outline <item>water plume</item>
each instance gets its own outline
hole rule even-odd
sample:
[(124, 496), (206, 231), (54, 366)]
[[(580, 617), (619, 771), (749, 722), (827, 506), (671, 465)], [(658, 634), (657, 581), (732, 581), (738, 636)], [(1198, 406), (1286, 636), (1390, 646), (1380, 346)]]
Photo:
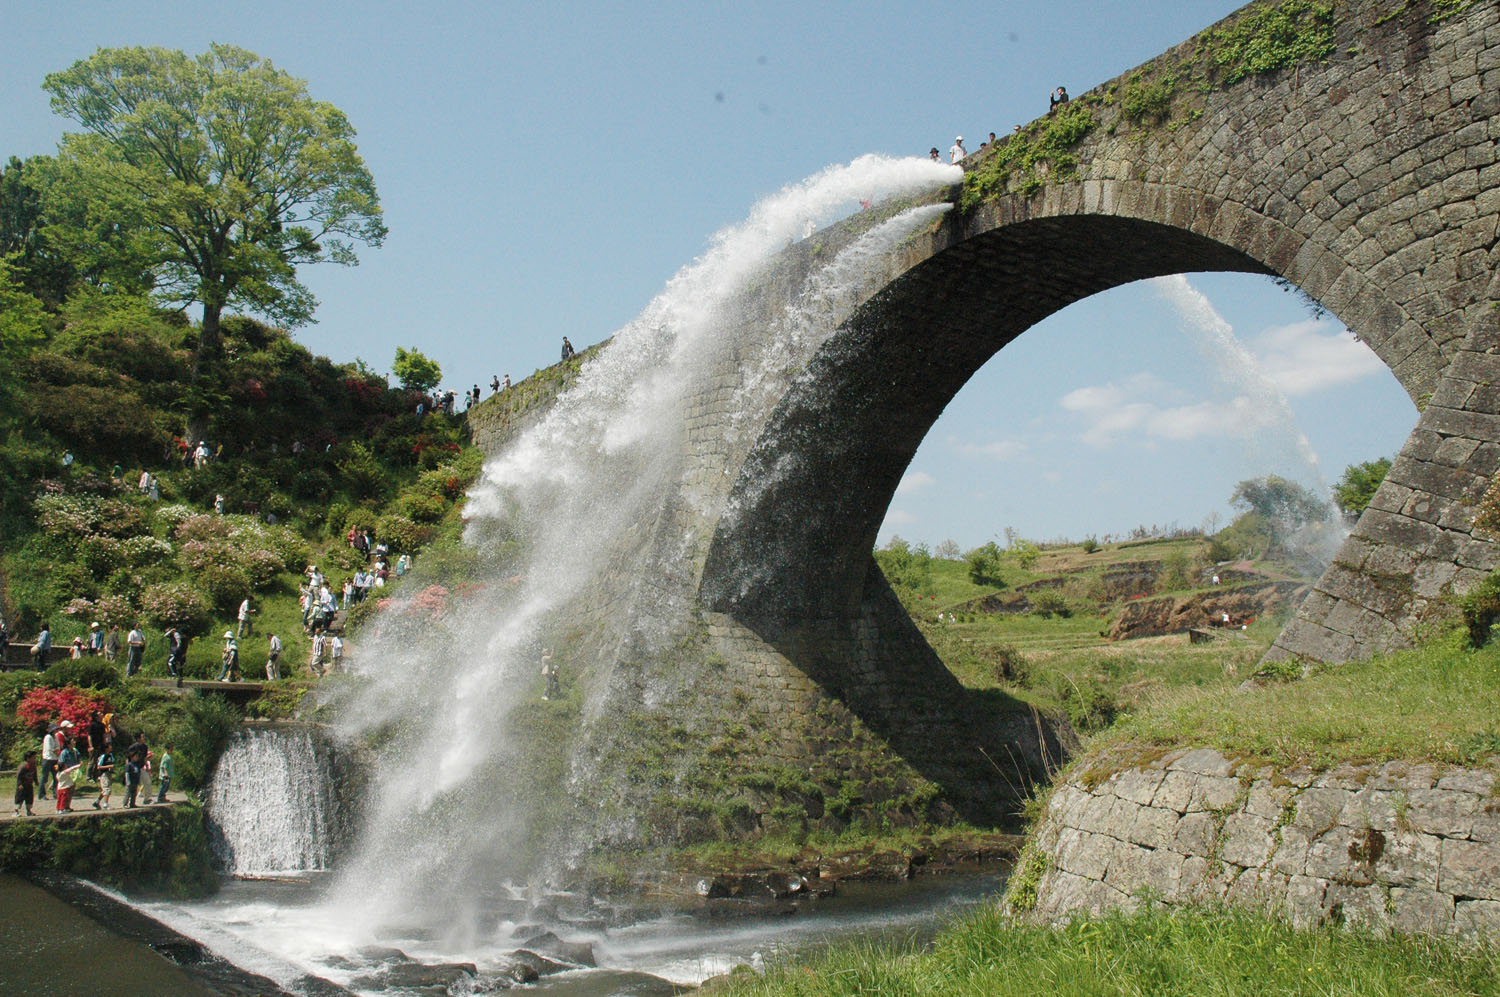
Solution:
[[(870, 291), (893, 276), (893, 249), (948, 206), (909, 209), (874, 227), (813, 271), (795, 308), (748, 352), (729, 332), (746, 319), (738, 310), (773, 257), (805, 234), (868, 202), (931, 191), (958, 181), (961, 170), (925, 160), (867, 156), (827, 169), (758, 203), (744, 222), (717, 233), (702, 256), (676, 274), (635, 320), (616, 333), (581, 369), (572, 388), (539, 420), (488, 462), (468, 499), (466, 540), (481, 575), (464, 593), (428, 591), (396, 601), (361, 637), (356, 666), (366, 681), (341, 710), (346, 734), (372, 740), (380, 761), (355, 854), (330, 896), (341, 922), (373, 934), (396, 921), (468, 931), (506, 878), (534, 873), (539, 859), (520, 854), (531, 822), (551, 801), (517, 795), (526, 747), (511, 722), (515, 710), (537, 708), (540, 656), (566, 633), (609, 618), (622, 632), (598, 639), (600, 657), (609, 658), (611, 640), (645, 655), (671, 634), (655, 632), (651, 614), (634, 608), (692, 598), (681, 574), (702, 542), (691, 513), (695, 492), (724, 485), (683, 480), (690, 398), (729, 368), (737, 398), (767, 392), (778, 374), (799, 365), (854, 305), (860, 287)], [(570, 694), (586, 723), (607, 711), (608, 679), (573, 673)], [(575, 751), (571, 765), (542, 796), (576, 792), (588, 782), (590, 761)], [(599, 585), (603, 575), (629, 578), (630, 592)], [(638, 693), (646, 703), (668, 690), (646, 688)]]

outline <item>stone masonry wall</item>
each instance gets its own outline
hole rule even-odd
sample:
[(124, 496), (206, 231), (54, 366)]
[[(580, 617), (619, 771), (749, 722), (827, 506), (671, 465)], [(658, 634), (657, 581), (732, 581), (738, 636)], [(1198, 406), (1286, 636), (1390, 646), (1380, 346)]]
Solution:
[(1046, 922), (1113, 907), (1133, 908), (1148, 894), (1169, 904), (1222, 901), (1255, 909), (1304, 927), (1329, 920), (1400, 932), (1500, 936), (1500, 783), (1493, 768), (1470, 769), (1398, 762), (1369, 766), (1344, 766), (1328, 772), (1237, 764), (1212, 749), (1178, 750), (1146, 764), (1115, 772), (1092, 786), (1077, 774), (1055, 791), (1030, 846), (1045, 864), (1031, 915)]

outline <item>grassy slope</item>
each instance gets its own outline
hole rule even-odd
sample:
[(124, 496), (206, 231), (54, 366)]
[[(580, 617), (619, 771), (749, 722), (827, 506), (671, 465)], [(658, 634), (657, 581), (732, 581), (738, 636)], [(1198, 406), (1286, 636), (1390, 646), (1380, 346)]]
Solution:
[(929, 952), (873, 947), (843, 949), (810, 964), (775, 968), (763, 979), (752, 973), (737, 974), (732, 984), (716, 993), (810, 997), (865, 994), (924, 994), (1031, 997), (1036, 994), (1227, 995), (1354, 995), (1380, 997), (1495, 994), (1500, 971), (1500, 950), (1493, 946), (1466, 946), (1453, 940), (1414, 938), (1387, 939), (1332, 926), (1304, 932), (1251, 914), (1226, 911), (1155, 910), (1133, 915), (1116, 914), (1094, 921), (1078, 921), (1059, 930), (1013, 923), (991, 908), (952, 926)]

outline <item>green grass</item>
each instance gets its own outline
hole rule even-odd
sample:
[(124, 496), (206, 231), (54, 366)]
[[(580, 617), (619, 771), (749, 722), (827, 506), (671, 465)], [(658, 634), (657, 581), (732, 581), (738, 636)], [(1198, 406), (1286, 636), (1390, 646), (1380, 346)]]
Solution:
[(741, 997), (779, 995), (814, 997), (873, 994), (1033, 997), (1038, 994), (1227, 997), (1234, 995), (1342, 995), (1364, 997), (1495, 994), (1500, 976), (1500, 951), (1492, 945), (1468, 945), (1446, 938), (1384, 938), (1332, 926), (1304, 932), (1256, 915), (1222, 910), (1165, 910), (1159, 907), (1136, 914), (1117, 914), (1056, 929), (1019, 924), (989, 908), (946, 929), (929, 952), (864, 944), (844, 947), (810, 963), (775, 967), (764, 978), (741, 972), (720, 993)]
[(1372, 660), (1320, 667), (1306, 679), (1276, 683), (1251, 691), (1226, 695), (1223, 691), (1191, 690), (1114, 726), (1107, 741), (1210, 746), (1227, 753), (1251, 756), (1281, 765), (1302, 764), (1324, 767), (1346, 761), (1424, 760), (1471, 765), (1500, 751), (1500, 647), (1468, 650), (1457, 633), (1441, 636), (1422, 648)]

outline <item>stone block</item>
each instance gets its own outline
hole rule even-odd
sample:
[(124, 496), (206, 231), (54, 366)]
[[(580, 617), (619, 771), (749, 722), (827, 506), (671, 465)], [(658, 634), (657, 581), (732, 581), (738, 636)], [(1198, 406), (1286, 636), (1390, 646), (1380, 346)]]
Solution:
[(1273, 821), (1279, 820), (1286, 804), (1293, 794), (1293, 789), (1289, 786), (1274, 786), (1269, 779), (1257, 778), (1250, 788), (1244, 809), (1245, 813)]
[(1347, 790), (1328, 788), (1308, 788), (1297, 797), (1296, 811), (1291, 824), (1308, 833), (1309, 837), (1315, 838), (1338, 825), (1340, 816), (1352, 796)]
[(1152, 850), (1119, 841), (1113, 851), (1104, 880), (1106, 884), (1123, 893), (1129, 894), (1146, 884), (1151, 866)]
[(1489, 796), (1496, 783), (1496, 777), (1493, 772), (1475, 769), (1460, 769), (1444, 775), (1437, 780), (1437, 790), (1470, 793), (1483, 797)]
[(1466, 837), (1480, 806), (1480, 800), (1475, 794), (1437, 789), (1409, 791), (1406, 798), (1407, 808), (1404, 822), (1412, 829), (1445, 837)]
[(1100, 836), (1073, 829), (1066, 829), (1059, 836), (1055, 851), (1057, 869), (1088, 879), (1102, 880), (1107, 869), (1109, 859), (1113, 851), (1112, 839), (1101, 840)]
[(1173, 833), (1172, 847), (1181, 853), (1206, 857), (1213, 855), (1218, 841), (1218, 826), (1212, 815), (1206, 813), (1198, 812), (1185, 814), (1179, 819)]
[(1374, 873), (1378, 880), (1389, 885), (1434, 890), (1438, 887), (1441, 845), (1442, 839), (1435, 836), (1407, 830), (1399, 830), (1385, 835), (1382, 853), (1374, 862)]
[(1276, 871), (1291, 876), (1305, 873), (1307, 855), (1312, 839), (1304, 830), (1289, 825), (1279, 829), (1279, 842), (1269, 861), (1269, 867)]
[(1293, 875), (1288, 881), (1284, 904), (1285, 915), (1292, 925), (1299, 929), (1307, 929), (1321, 923), (1326, 913), (1327, 881), (1316, 877)]
[(1455, 903), (1451, 896), (1429, 889), (1411, 889), (1396, 887), (1390, 890), (1391, 909), (1390, 924), (1393, 930), (1405, 934), (1443, 935), (1453, 930)]
[(1197, 778), (1188, 773), (1182, 772), (1167, 772), (1151, 801), (1153, 806), (1169, 809), (1186, 814), (1192, 807)]
[(1442, 840), (1438, 890), (1460, 897), (1489, 900), (1500, 900), (1500, 846), (1490, 843), (1450, 839)]
[(1274, 824), (1269, 820), (1243, 813), (1236, 813), (1228, 816), (1224, 824), (1222, 835), (1221, 857), (1226, 861), (1245, 867), (1259, 867), (1265, 864), (1275, 849)]
[(1368, 827), (1384, 831), (1393, 831), (1396, 826), (1396, 805), (1402, 798), (1397, 792), (1365, 788), (1355, 792), (1348, 800), (1338, 819), (1339, 824), (1351, 827)]
[(1305, 869), (1306, 874), (1336, 882), (1364, 886), (1374, 881), (1373, 869), (1361, 857), (1353, 857), (1362, 853), (1361, 845), (1365, 836), (1365, 831), (1356, 832), (1351, 828), (1337, 827), (1315, 838), (1309, 846)]
[(1150, 848), (1159, 848), (1172, 843), (1179, 816), (1176, 811), (1163, 808), (1149, 807), (1139, 807), (1124, 840)]
[(1143, 806), (1151, 804), (1155, 794), (1165, 776), (1165, 772), (1153, 769), (1132, 769), (1117, 774), (1108, 784), (1109, 789), (1115, 796)]
[(1325, 898), (1325, 905), (1330, 914), (1338, 912), (1348, 926), (1384, 933), (1391, 927), (1391, 917), (1387, 910), (1384, 893), (1381, 888), (1371, 885), (1354, 885), (1335, 882), (1329, 885)]
[(1453, 924), (1454, 931), (1461, 936), (1469, 937), (1500, 938), (1500, 902), (1488, 900), (1460, 900), (1455, 905)]
[(1233, 772), (1233, 764), (1218, 751), (1208, 748), (1201, 748), (1190, 751), (1167, 764), (1168, 771), (1184, 771), (1206, 776), (1226, 777)]

